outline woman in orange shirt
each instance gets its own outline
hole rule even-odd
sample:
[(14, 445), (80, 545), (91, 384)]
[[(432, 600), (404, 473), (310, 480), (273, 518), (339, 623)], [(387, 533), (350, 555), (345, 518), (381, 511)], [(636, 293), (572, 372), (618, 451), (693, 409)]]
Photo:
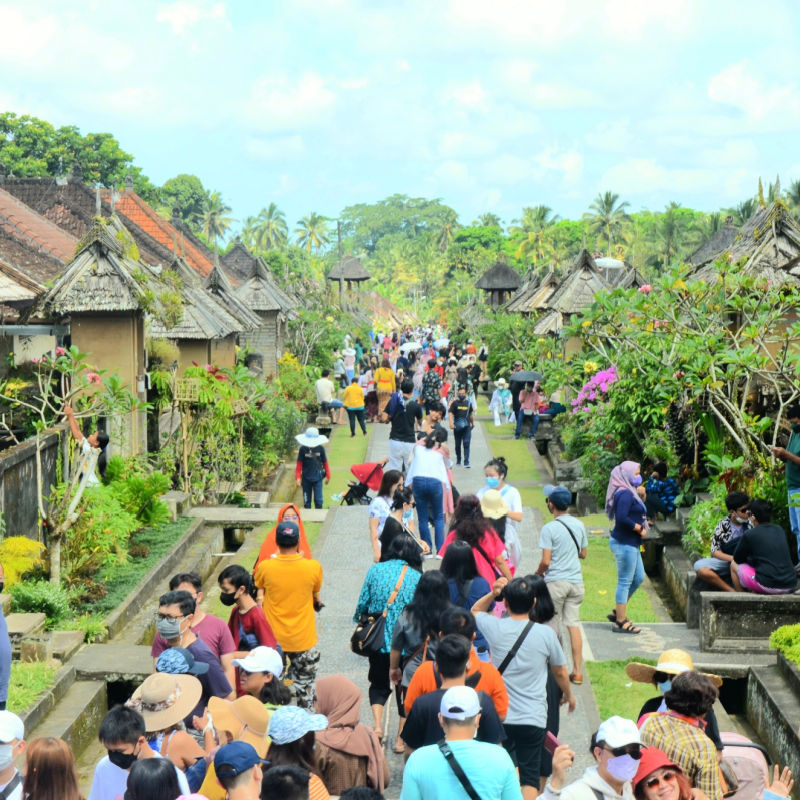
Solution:
[(261, 546), (257, 559), (253, 568), (253, 572), (263, 560), (270, 558), (278, 552), (276, 541), (276, 531), (279, 524), (284, 521), (292, 521), (297, 524), (300, 532), (299, 550), (307, 559), (312, 557), (310, 548), (307, 541), (302, 520), (301, 520), (299, 507), (293, 504), (286, 504), (279, 509), (276, 525), (268, 532)]

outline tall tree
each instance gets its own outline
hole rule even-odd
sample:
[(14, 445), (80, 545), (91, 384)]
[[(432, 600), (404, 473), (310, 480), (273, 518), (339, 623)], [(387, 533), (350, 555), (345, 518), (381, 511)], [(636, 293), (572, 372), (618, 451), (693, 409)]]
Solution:
[(756, 211), (758, 207), (758, 202), (756, 198), (752, 197), (741, 202), (735, 207), (727, 211), (733, 216), (735, 225), (739, 227), (745, 224)]
[(445, 252), (448, 248), (452, 240), (455, 233), (459, 227), (457, 220), (457, 215), (454, 211), (445, 217), (439, 230), (436, 235), (437, 244), (441, 252)]
[(712, 213), (700, 215), (694, 222), (689, 231), (689, 243), (696, 248), (701, 246), (723, 227), (724, 223), (723, 212), (712, 212)]
[(481, 226), (486, 227), (495, 227), (502, 230), (502, 222), (499, 216), (493, 213), (488, 212), (480, 215), (476, 221), (472, 223), (473, 227)]
[(657, 241), (659, 256), (662, 265), (665, 269), (672, 264), (685, 243), (687, 234), (688, 222), (681, 204), (673, 201), (669, 203), (664, 212), (659, 216), (657, 226)]
[(589, 221), (591, 230), (603, 237), (607, 245), (607, 253), (610, 257), (613, 251), (614, 242), (621, 232), (624, 226), (631, 219), (625, 210), (630, 206), (627, 201), (621, 202), (618, 194), (610, 191), (606, 191), (595, 198), (588, 211), (583, 217)]
[(193, 229), (197, 229), (198, 221), (202, 216), (208, 194), (201, 181), (197, 176), (190, 174), (180, 174), (165, 181), (160, 190), (162, 204), (170, 217), (175, 209), (180, 218)]
[(800, 180), (794, 180), (785, 192), (785, 200), (791, 212), (796, 219), (800, 220)]
[(297, 227), (294, 232), (298, 246), (305, 248), (310, 253), (313, 247), (318, 253), (320, 249), (329, 243), (330, 239), (329, 235), (328, 218), (311, 211), (311, 213), (297, 221)]
[(216, 247), (217, 239), (224, 236), (234, 220), (230, 214), (231, 208), (224, 203), (220, 192), (216, 191), (208, 193), (200, 218), (201, 228), (206, 237), (212, 242), (212, 246)]
[(552, 209), (545, 205), (538, 205), (533, 207), (524, 207), (521, 219), (514, 220), (509, 230), (512, 235), (521, 235), (515, 256), (519, 258), (529, 257), (538, 265), (545, 261), (544, 235), (546, 230), (552, 226), (559, 218), (552, 214)]
[(275, 203), (271, 202), (267, 208), (262, 208), (258, 216), (255, 240), (256, 246), (263, 250), (279, 249), (287, 243), (288, 237), (288, 229), (284, 212), (279, 209)]

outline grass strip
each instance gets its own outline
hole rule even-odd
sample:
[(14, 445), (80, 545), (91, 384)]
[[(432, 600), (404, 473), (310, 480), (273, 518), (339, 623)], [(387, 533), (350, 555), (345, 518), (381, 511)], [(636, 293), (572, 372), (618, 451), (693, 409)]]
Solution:
[(15, 713), (19, 713), (30, 707), (41, 694), (50, 689), (57, 669), (56, 665), (50, 662), (28, 662), (12, 661), (7, 708)]
[(637, 721), (641, 708), (646, 701), (658, 694), (658, 690), (651, 684), (633, 682), (624, 672), (625, 664), (634, 661), (654, 665), (656, 660), (636, 657), (623, 660), (601, 661), (586, 661), (584, 665), (590, 679), (599, 714), (601, 720), (605, 720), (614, 715)]

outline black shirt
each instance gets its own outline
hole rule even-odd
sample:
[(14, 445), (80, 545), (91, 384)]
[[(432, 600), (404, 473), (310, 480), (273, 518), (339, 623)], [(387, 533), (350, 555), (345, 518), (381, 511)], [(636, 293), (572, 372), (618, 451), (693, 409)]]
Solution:
[(388, 551), (389, 546), (393, 539), (398, 535), (405, 532), (405, 527), (390, 514), (386, 519), (381, 533), (379, 539), (381, 546), (381, 562), (388, 559), (384, 556)]
[(390, 439), (397, 441), (412, 443), (416, 442), (414, 420), (421, 422), (423, 418), (422, 407), (412, 399), (405, 400), (405, 408), (400, 405), (400, 394), (393, 396), (384, 410), (389, 415), (391, 420)]
[(733, 557), (737, 564), (747, 563), (754, 567), (756, 579), (762, 586), (775, 589), (794, 589), (797, 583), (797, 579), (784, 530), (776, 524), (763, 523), (745, 532), (738, 541)]
[(319, 445), (312, 447), (301, 445), (298, 452), (297, 461), (302, 464), (302, 478), (310, 482), (315, 482), (321, 480), (325, 477), (324, 465), (327, 461), (327, 457), (323, 446)]
[[(444, 738), (444, 732), (438, 720), (441, 700), (446, 690), (440, 689), (420, 695), (415, 701), (407, 717), (401, 736), (409, 748), (416, 749), (428, 745), (435, 744)], [(481, 707), (481, 716), (477, 733), (477, 740), (499, 745), (506, 737), (503, 727), (491, 698), (484, 691), (478, 691)]]
[(450, 404), (448, 413), (453, 416), (455, 428), (459, 428), (466, 427), (469, 422), (469, 418), (472, 408), (469, 398), (466, 395), (463, 399), (457, 396)]

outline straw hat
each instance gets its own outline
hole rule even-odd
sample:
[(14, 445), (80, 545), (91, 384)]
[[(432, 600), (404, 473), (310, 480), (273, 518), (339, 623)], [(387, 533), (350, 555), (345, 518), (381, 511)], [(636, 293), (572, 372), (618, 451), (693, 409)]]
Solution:
[(310, 447), (327, 444), (329, 440), (326, 436), (320, 434), (319, 430), (315, 427), (308, 427), (304, 434), (298, 434), (295, 438), (298, 443)]
[(502, 388), (506, 388), (508, 384), (506, 380), (506, 379), (501, 377), (496, 382), (495, 380), (495, 385), (498, 387)]
[[(661, 653), (656, 666), (649, 665), (638, 662), (632, 662), (626, 665), (625, 670), (628, 677), (637, 682), (652, 683), (655, 673), (660, 672), (671, 675), (675, 675), (694, 670), (692, 658), (688, 652), (680, 649), (670, 649)], [(706, 673), (701, 673), (711, 680), (717, 687), (722, 685), (722, 678), (714, 674)]]
[(481, 499), (481, 508), (485, 517), (496, 520), (506, 515), (510, 509), (503, 499), (500, 491), (493, 489), (488, 489)]
[(201, 700), (202, 688), (200, 681), (195, 676), (183, 674), (155, 673), (148, 676), (126, 704), (141, 714), (144, 719), (146, 731), (151, 733), (164, 730), (176, 724), (188, 716)]
[(260, 758), (265, 758), (269, 745), (267, 734), (270, 716), (269, 710), (257, 698), (250, 695), (245, 695), (233, 701), (229, 701), (216, 697), (209, 698), (208, 710), (211, 715), (215, 729), (220, 730), (225, 730), (231, 733), (235, 740), (247, 742), (255, 748)]

